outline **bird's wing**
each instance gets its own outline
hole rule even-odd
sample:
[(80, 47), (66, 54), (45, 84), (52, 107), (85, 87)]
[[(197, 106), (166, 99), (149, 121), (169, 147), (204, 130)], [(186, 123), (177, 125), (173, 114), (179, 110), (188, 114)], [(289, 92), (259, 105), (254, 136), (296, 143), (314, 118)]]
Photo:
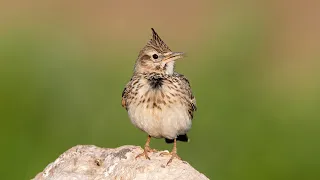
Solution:
[(190, 84), (187, 78), (183, 75), (176, 73), (176, 75), (181, 81), (183, 85), (182, 87), (187, 93), (188, 99), (189, 97), (189, 107), (188, 111), (190, 116), (191, 116), (192, 119), (193, 117), (193, 112), (197, 110), (196, 101), (196, 100), (192, 92)]
[(124, 95), (126, 91), (126, 87), (125, 87), (122, 94), (122, 99), (121, 103), (122, 107), (126, 108), (125, 96)]
[(127, 100), (129, 90), (131, 89), (132, 83), (133, 78), (131, 78), (131, 79), (126, 85), (122, 93), (122, 99), (121, 103), (122, 107), (126, 108), (127, 110), (126, 98)]
[(128, 104), (128, 100), (130, 97), (130, 93), (132, 90), (134, 86), (134, 84), (136, 84), (139, 79), (139, 77), (137, 76), (133, 76), (130, 80), (126, 85), (122, 93), (122, 99), (121, 103), (122, 107), (126, 108), (127, 109)]

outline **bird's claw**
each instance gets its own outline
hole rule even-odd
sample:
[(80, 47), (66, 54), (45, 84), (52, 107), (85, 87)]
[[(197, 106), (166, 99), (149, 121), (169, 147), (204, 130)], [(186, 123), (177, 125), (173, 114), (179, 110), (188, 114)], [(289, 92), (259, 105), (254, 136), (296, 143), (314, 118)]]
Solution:
[(178, 153), (175, 153), (171, 152), (170, 155), (171, 153), (171, 158), (169, 160), (166, 165), (168, 166), (172, 161), (175, 157), (176, 159), (181, 160), (181, 158), (176, 154)]
[(158, 152), (158, 150), (157, 149), (153, 149), (149, 147), (151, 146), (147, 146), (146, 148), (145, 146), (145, 150), (148, 152)]
[(153, 152), (157, 152), (157, 150), (155, 149), (150, 148), (149, 146), (145, 146), (144, 149), (144, 151), (140, 154), (135, 157), (136, 159), (142, 156), (145, 156), (146, 159), (150, 160), (150, 156), (149, 158), (148, 153)]
[(137, 155), (135, 158), (136, 159), (142, 156), (145, 156), (146, 159), (150, 160), (150, 159), (146, 151), (145, 151), (142, 153)]
[(173, 159), (177, 158), (176, 159), (182, 160), (181, 159), (177, 154), (178, 153), (172, 152), (162, 152), (161, 151), (160, 156), (171, 155), (171, 157), (167, 163), (166, 165), (168, 166), (173, 160)]
[(172, 155), (171, 154), (171, 153), (166, 151), (162, 152), (161, 151), (160, 156)]

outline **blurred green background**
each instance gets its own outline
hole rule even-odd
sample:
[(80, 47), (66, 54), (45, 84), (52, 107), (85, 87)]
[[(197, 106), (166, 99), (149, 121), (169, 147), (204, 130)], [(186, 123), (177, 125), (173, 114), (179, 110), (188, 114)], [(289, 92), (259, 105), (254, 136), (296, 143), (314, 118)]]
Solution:
[[(252, 179), (258, 180), (277, 179), (320, 179), (320, 144), (319, 140), (320, 120), (320, 23), (319, 1), (291, 1), (287, 0), (271, 1), (190, 1), (181, 0), (171, 1), (78, 1), (74, 0), (42, 1), (38, 0), (24, 1), (0, 1), (0, 97), (1, 179), (30, 179), (45, 168), (47, 164), (55, 160), (61, 153), (78, 144), (92, 144), (103, 147), (115, 147), (128, 144), (143, 145), (147, 136), (131, 124), (126, 112), (121, 106), (121, 92), (132, 74), (133, 66), (139, 51), (151, 37), (151, 27), (155, 28), (159, 34), (172, 50), (187, 52), (188, 57), (176, 63), (177, 71), (185, 75), (189, 78), (198, 106), (192, 129), (189, 134), (191, 142), (178, 144), (178, 151), (181, 157), (211, 179), (217, 180)], [(152, 140), (152, 147), (160, 149), (171, 149), (172, 145), (165, 144), (163, 140)]]

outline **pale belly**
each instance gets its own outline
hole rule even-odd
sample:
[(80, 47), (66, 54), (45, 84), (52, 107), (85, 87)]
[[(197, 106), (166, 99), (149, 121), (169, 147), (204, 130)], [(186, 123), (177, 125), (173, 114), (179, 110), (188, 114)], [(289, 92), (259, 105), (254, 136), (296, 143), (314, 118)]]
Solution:
[(162, 106), (160, 111), (158, 108), (146, 108), (145, 105), (141, 105), (129, 107), (128, 112), (131, 121), (135, 126), (144, 131), (153, 137), (158, 138), (164, 138), (173, 139), (180, 135), (186, 134), (191, 127), (192, 122), (187, 113), (186, 107), (182, 105), (177, 103), (178, 104), (172, 104), (169, 108)]
[(145, 79), (141, 79), (140, 83), (145, 85), (141, 86), (132, 100), (128, 105), (127, 110), (132, 123), (138, 128), (147, 133), (151, 136), (157, 138), (161, 138), (174, 139), (179, 135), (183, 135), (187, 133), (191, 127), (192, 121), (189, 115), (188, 110), (187, 104), (184, 104), (181, 93), (178, 95), (176, 91), (171, 87), (170, 89), (170, 84), (163, 83), (162, 88), (155, 89), (150, 87)]

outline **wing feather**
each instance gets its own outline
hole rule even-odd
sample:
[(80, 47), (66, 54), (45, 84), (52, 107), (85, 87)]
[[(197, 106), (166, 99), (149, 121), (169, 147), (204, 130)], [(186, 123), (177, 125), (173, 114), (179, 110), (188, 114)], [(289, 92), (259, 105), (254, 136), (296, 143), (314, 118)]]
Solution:
[(193, 114), (197, 109), (196, 100), (192, 92), (190, 84), (188, 79), (183, 75), (176, 73), (174, 74), (179, 78), (182, 83), (182, 87), (187, 93), (187, 95), (189, 99), (189, 107), (188, 112), (191, 118), (193, 118)]

